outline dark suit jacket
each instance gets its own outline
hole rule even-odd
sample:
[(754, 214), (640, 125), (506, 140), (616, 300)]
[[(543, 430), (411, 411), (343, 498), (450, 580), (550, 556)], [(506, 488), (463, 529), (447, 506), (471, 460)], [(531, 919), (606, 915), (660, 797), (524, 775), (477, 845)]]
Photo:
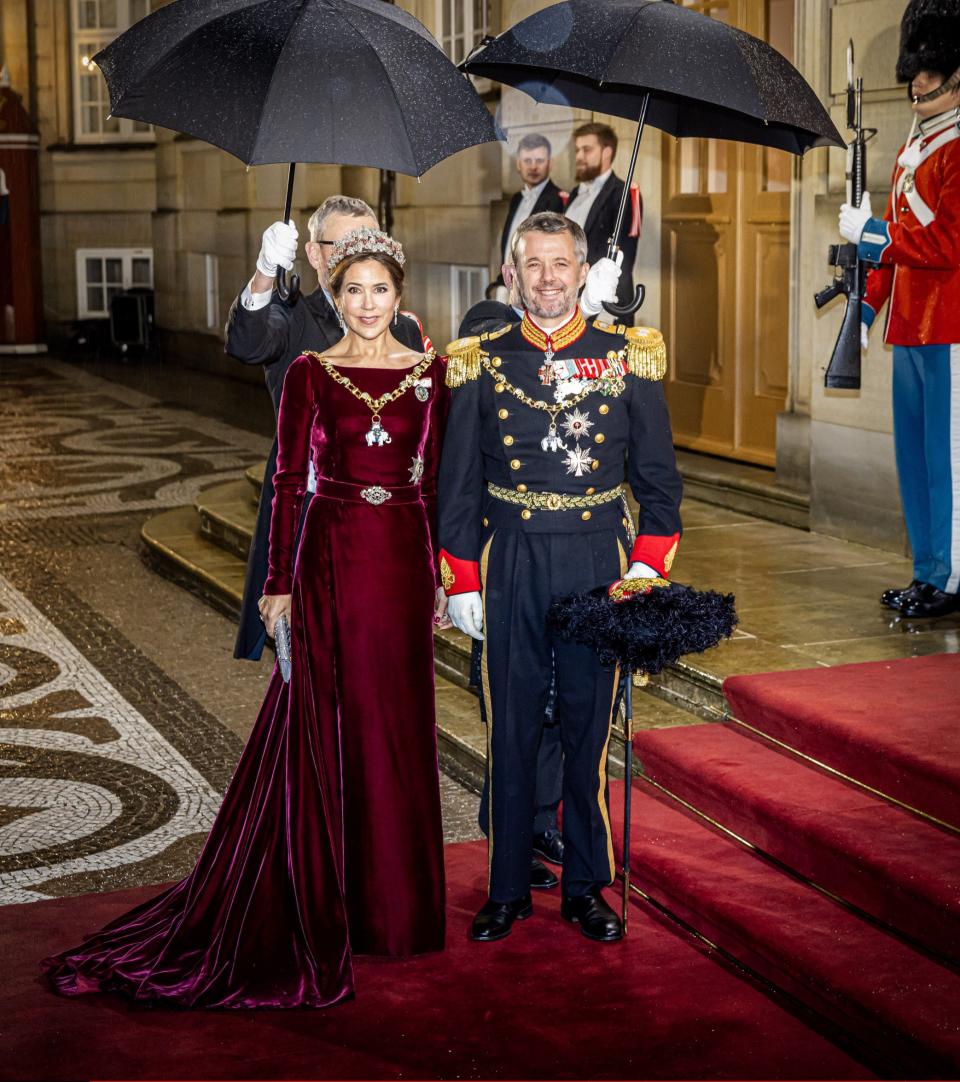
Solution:
[[(300, 296), (291, 308), (274, 295), (269, 305), (255, 311), (245, 310), (238, 295), (229, 312), (225, 329), (225, 351), (242, 363), (263, 365), (265, 379), (275, 410), (278, 415), (285, 374), (293, 360), (307, 350), (323, 352), (341, 339), (342, 332), (335, 314), (321, 289), (317, 288), (312, 294)], [(275, 437), (266, 465), (255, 530), (250, 549), (239, 628), (234, 657), (257, 661), (261, 656), (266, 636), (257, 605), (267, 578), (270, 524), (274, 492), (273, 479), (276, 467), (277, 441)], [(398, 340), (415, 350), (423, 350), (423, 338), (417, 322), (402, 314), (392, 331)], [(305, 499), (304, 512), (310, 502)]]
[[(585, 226), (585, 231), (588, 243), (588, 261), (591, 265), (607, 255), (609, 240), (613, 232), (620, 200), (624, 189), (624, 182), (612, 172), (592, 204)], [(631, 211), (628, 203), (618, 242), (624, 254), (621, 275), (618, 287), (618, 303), (623, 304), (633, 299), (633, 266), (637, 250), (637, 238), (627, 236), (631, 223)], [(569, 195), (571, 205), (578, 192), (576, 186)]]
[[(532, 209), (531, 214), (549, 211), (564, 213), (564, 203), (560, 196), (560, 190), (549, 178)], [(518, 191), (512, 196), (505, 221), (502, 230), (499, 252), (501, 264), (503, 260), (504, 250), (508, 240), (508, 232), (513, 219), (522, 197), (522, 191)], [(498, 284), (502, 284), (502, 272), (497, 279)]]

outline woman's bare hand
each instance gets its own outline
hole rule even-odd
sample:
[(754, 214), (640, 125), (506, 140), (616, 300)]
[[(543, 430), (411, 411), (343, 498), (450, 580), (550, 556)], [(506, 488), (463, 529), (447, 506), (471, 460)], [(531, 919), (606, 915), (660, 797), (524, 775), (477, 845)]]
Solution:
[(291, 594), (277, 595), (262, 596), (258, 603), (258, 608), (268, 635), (274, 639), (274, 629), (276, 620), (281, 616), (285, 616), (289, 623), (291, 610)]
[(434, 620), (435, 627), (442, 630), (453, 626), (447, 614), (448, 599), (442, 587), (437, 587), (436, 594)]

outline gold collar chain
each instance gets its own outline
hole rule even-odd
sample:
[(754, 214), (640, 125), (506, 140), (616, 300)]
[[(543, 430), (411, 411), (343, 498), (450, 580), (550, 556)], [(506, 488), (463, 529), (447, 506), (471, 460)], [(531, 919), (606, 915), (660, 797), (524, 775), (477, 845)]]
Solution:
[(345, 388), (349, 393), (362, 402), (371, 410), (375, 421), (379, 421), (381, 411), (386, 405), (399, 398), (409, 389), (429, 366), (435, 358), (435, 351), (428, 352), (420, 363), (407, 371), (404, 377), (396, 388), (374, 399), (368, 392), (362, 390), (336, 368), (332, 362), (320, 354), (313, 351), (307, 351), (308, 355), (313, 357), (320, 362), (327, 373), (334, 381)]
[(523, 404), (531, 408), (543, 411), (549, 414), (554, 425), (560, 411), (572, 409), (586, 399), (595, 390), (591, 381), (586, 390), (558, 405), (551, 405), (541, 400), (533, 398), (511, 383), (494, 367), (486, 354), (481, 354), (481, 363), (486, 371), (494, 379), (497, 391), (507, 391)]

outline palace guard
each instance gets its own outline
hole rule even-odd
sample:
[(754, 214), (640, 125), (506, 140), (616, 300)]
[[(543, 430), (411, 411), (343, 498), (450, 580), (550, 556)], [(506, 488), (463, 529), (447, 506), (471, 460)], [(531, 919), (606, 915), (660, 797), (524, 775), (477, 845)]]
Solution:
[[(587, 273), (585, 236), (579, 224), (549, 211), (532, 216), (516, 232), (514, 250), (524, 316), (503, 329), (452, 343), (446, 377), (454, 391), (439, 480), (440, 570), (454, 624), (477, 639), (485, 636), (482, 689), (488, 717), (489, 899), (473, 921), (472, 938), (487, 941), (507, 936), (514, 920), (528, 918), (536, 758), (553, 671), (564, 753), (562, 915), (590, 938), (607, 941), (621, 937), (621, 923), (600, 893), (615, 875), (607, 798), (606, 761), (617, 672), (602, 667), (590, 649), (550, 639), (544, 626), (547, 609), (556, 598), (626, 576), (667, 576), (679, 543), (681, 489), (662, 384), (666, 352), (659, 331), (585, 322), (576, 300)], [(640, 505), (639, 536), (634, 538), (623, 485), (625, 477)]]
[(859, 245), (859, 258), (879, 265), (869, 273), (862, 310), (864, 346), (869, 328), (885, 302), (889, 303), (884, 338), (893, 348), (893, 401), (895, 453), (903, 507), (913, 558), (913, 580), (907, 587), (885, 590), (880, 601), (908, 617), (937, 618), (960, 610), (960, 0), (910, 0), (902, 21), (896, 79), (907, 84), (915, 121), (893, 169), (890, 197), (883, 218), (873, 217), (867, 192), (859, 209), (844, 204), (840, 217), (840, 234)]

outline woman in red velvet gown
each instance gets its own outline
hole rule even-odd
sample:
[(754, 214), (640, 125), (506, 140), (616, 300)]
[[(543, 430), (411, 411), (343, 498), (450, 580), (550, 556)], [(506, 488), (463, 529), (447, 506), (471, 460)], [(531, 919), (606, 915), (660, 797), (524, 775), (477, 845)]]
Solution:
[[(279, 416), (279, 449), (270, 540), (270, 573), (260, 607), (270, 633), (280, 612), (290, 614), (292, 675), (288, 685), (275, 667), (264, 702), (198, 864), (184, 880), (118, 919), (78, 947), (43, 962), (55, 990), (67, 995), (106, 990), (181, 1007), (325, 1007), (353, 994), (352, 953), (398, 958), (440, 950), (444, 943), (444, 882), (431, 637), (436, 594), (431, 536), (436, 473), (447, 404), (443, 365), (433, 354), (412, 354), (388, 333), (402, 285), (402, 252), (397, 242), (373, 230), (348, 234), (331, 255), (331, 286), (348, 328), (346, 337), (327, 354), (299, 356), (286, 376)], [(295, 538), (311, 458), (318, 478), (298, 547)]]

